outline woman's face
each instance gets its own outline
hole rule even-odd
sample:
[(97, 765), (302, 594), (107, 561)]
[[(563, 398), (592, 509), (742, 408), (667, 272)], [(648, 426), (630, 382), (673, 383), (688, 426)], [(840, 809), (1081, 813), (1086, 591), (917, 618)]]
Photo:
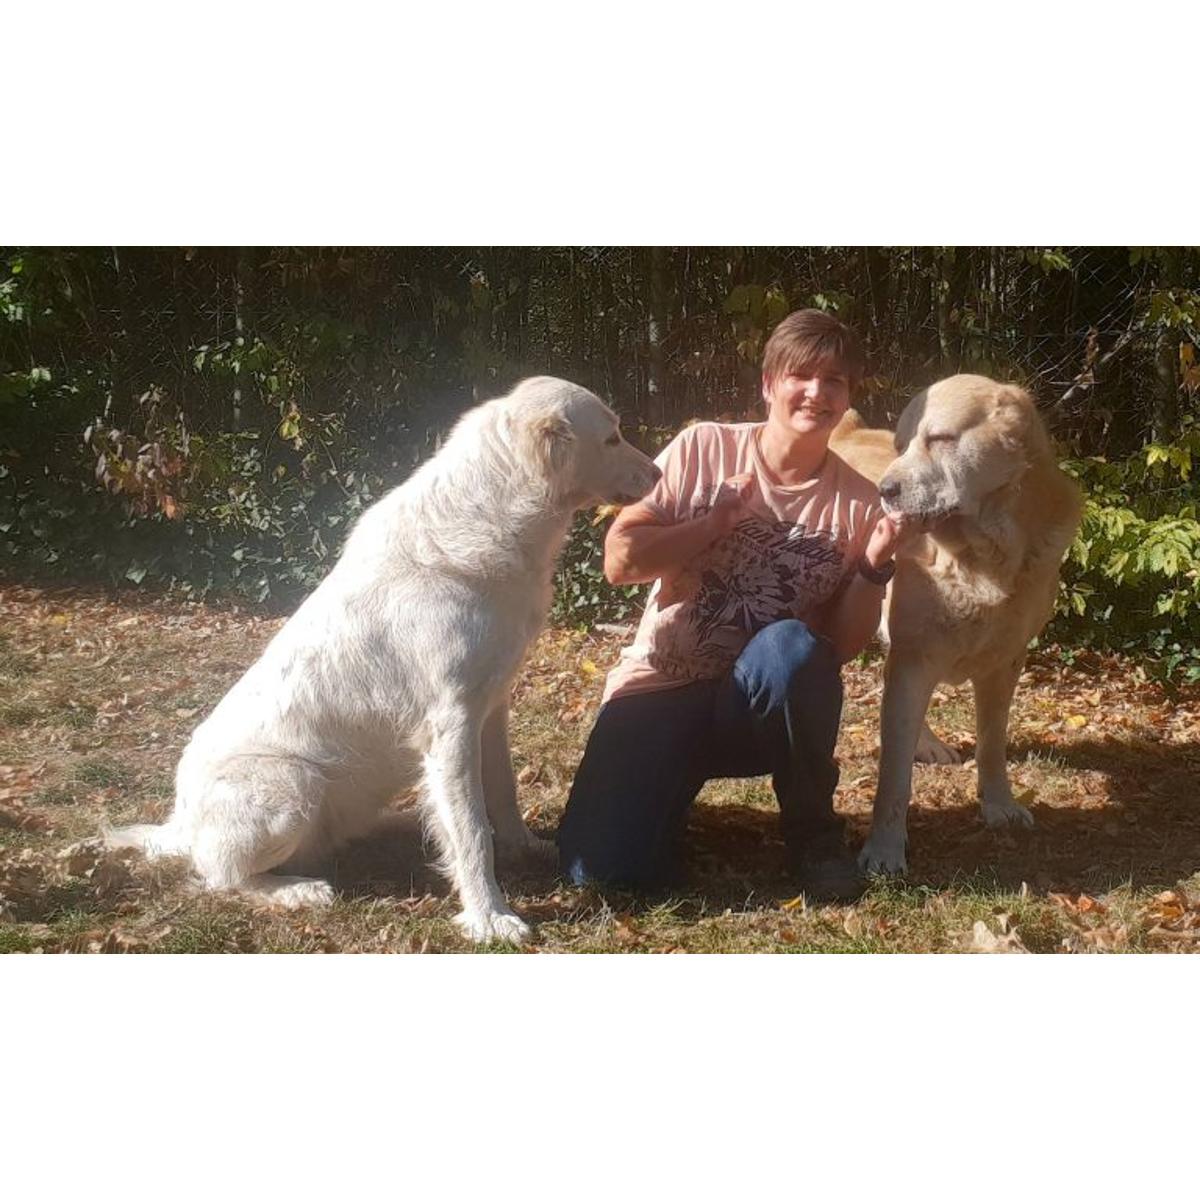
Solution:
[(819, 437), (826, 441), (850, 405), (850, 378), (840, 364), (826, 362), (808, 365), (763, 381), (763, 397), (768, 407), (768, 421), (799, 437)]

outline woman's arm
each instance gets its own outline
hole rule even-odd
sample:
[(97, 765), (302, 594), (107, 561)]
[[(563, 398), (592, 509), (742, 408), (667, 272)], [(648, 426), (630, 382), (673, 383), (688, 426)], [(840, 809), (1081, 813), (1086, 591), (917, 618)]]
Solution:
[(828, 639), (832, 644), (839, 663), (846, 663), (858, 655), (866, 646), (878, 628), (885, 588), (872, 583), (856, 573), (830, 606), (826, 607), (809, 622), (811, 628)]
[[(878, 628), (885, 587), (869, 581), (856, 570), (849, 582), (830, 606), (813, 618), (811, 624), (815, 631), (824, 635), (832, 643), (839, 662), (848, 662), (863, 650)], [(878, 569), (892, 558), (900, 529), (892, 518), (884, 516), (877, 523), (863, 557), (871, 568)]]
[(754, 483), (751, 476), (732, 477), (723, 484), (710, 511), (699, 517), (672, 524), (663, 524), (660, 518), (640, 502), (622, 509), (615, 519), (606, 537), (604, 547), (604, 574), (609, 583), (617, 585), (644, 583), (674, 575), (699, 553), (727, 534), (746, 515), (745, 500)]

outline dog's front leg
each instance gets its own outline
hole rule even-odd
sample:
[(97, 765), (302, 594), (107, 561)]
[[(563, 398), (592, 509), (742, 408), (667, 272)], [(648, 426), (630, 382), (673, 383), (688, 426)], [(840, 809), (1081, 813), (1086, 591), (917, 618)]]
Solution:
[(483, 792), (481, 731), (479, 722), (465, 713), (455, 713), (439, 725), (425, 763), (427, 799), (433, 811), (449, 869), (464, 909), (455, 921), (467, 936), (478, 942), (496, 939), (518, 943), (530, 936), (530, 929), (508, 906), (496, 882), (492, 838)]
[(913, 756), (936, 679), (925, 671), (919, 662), (899, 656), (893, 651), (886, 662), (881, 718), (881, 757), (871, 830), (858, 860), (864, 870), (873, 873), (902, 873), (906, 868), (906, 823), (912, 783)]
[(554, 844), (535, 835), (527, 826), (519, 811), (508, 734), (509, 713), (507, 704), (501, 704), (485, 719), (482, 731), (483, 783), (484, 800), (494, 834), (496, 855), (503, 866), (529, 859), (548, 865), (556, 861), (556, 850)]
[(978, 787), (984, 822), (994, 828), (1016, 823), (1031, 828), (1035, 821), (1030, 811), (1014, 800), (1007, 772), (1006, 756), (1007, 730), (1011, 702), (1023, 662), (1019, 660), (973, 680), (976, 710)]

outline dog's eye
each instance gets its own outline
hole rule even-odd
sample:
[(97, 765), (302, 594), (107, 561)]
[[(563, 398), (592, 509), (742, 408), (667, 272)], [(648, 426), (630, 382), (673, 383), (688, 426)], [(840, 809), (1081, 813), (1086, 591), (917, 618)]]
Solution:
[(605, 444), (611, 446), (616, 446), (620, 444), (620, 435), (615, 433), (606, 439)]
[(951, 433), (940, 433), (936, 434), (927, 434), (925, 439), (927, 445), (932, 445), (938, 443), (952, 443), (958, 440), (958, 435)]

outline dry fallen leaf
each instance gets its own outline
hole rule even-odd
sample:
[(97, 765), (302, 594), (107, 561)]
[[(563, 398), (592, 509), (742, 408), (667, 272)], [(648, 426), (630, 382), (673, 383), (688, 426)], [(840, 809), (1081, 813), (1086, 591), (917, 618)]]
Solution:
[(41, 814), (27, 811), (15, 805), (0, 805), (0, 828), (5, 826), (28, 831), (45, 831), (51, 829), (51, 822)]
[(1129, 936), (1125, 925), (1112, 926), (1102, 925), (1095, 928), (1082, 931), (1080, 935), (1083, 941), (1090, 946), (1099, 950), (1115, 950), (1126, 944)]
[(95, 867), (102, 854), (102, 846), (97, 838), (71, 845), (60, 851), (56, 857), (63, 865), (63, 869), (68, 876), (84, 876)]
[(970, 950), (979, 953), (1029, 953), (1014, 927), (1000, 935), (994, 934), (983, 920), (978, 920), (973, 924)]
[(598, 525), (609, 518), (614, 516), (621, 511), (622, 506), (618, 504), (607, 504), (596, 507), (594, 518), (591, 523), (594, 526)]
[(637, 924), (633, 917), (628, 915), (616, 917), (614, 922), (616, 939), (621, 942), (631, 944), (641, 940)]
[(1165, 891), (1156, 895), (1151, 906), (1148, 911), (1148, 915), (1158, 923), (1164, 925), (1179, 921), (1183, 918), (1188, 908), (1187, 897), (1176, 891)]

